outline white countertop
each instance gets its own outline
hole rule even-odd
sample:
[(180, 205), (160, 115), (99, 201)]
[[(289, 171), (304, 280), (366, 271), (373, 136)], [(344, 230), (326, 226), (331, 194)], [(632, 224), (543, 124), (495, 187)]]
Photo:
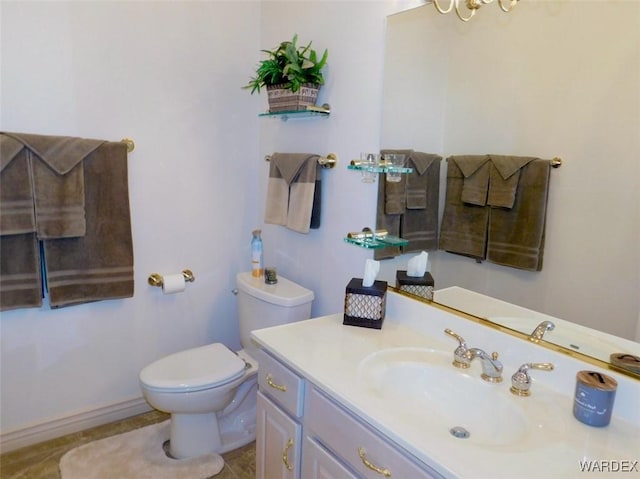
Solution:
[[(447, 477), (476, 478), (563, 478), (593, 476), (580, 470), (580, 460), (628, 461), (628, 466), (640, 459), (640, 428), (637, 410), (640, 382), (605, 371), (619, 380), (619, 386), (614, 415), (609, 426), (602, 428), (589, 427), (576, 420), (572, 413), (575, 372), (581, 369), (598, 369), (567, 356), (544, 349), (428, 305), (415, 302), (390, 291), (387, 300), (387, 315), (382, 330), (342, 325), (342, 313), (291, 324), (258, 330), (252, 333), (254, 340), (286, 364), (417, 458)], [(418, 412), (403, 406), (402, 401), (392, 407), (383, 399), (368, 391), (359, 368), (362, 361), (380, 350), (402, 347), (430, 348), (453, 352), (458, 343), (442, 333), (444, 325), (464, 336), (470, 347), (478, 346), (488, 351), (497, 345), (504, 368), (504, 383), (486, 385), (488, 393), (509, 395), (510, 375), (524, 362), (555, 362), (556, 370), (552, 372), (531, 371), (534, 377), (533, 396), (526, 398), (513, 397), (533, 421), (534, 426), (524, 439), (514, 443), (479, 444), (474, 438), (456, 439), (437, 425), (438, 411), (426, 410)], [(473, 364), (468, 373), (479, 376), (479, 364)], [(473, 409), (475, 399), (469, 396), (469, 407)], [(452, 366), (450, 374), (463, 374)], [(536, 378), (549, 374), (547, 382)], [(446, 383), (433, 387), (447, 387)], [(640, 474), (634, 471), (632, 477)]]

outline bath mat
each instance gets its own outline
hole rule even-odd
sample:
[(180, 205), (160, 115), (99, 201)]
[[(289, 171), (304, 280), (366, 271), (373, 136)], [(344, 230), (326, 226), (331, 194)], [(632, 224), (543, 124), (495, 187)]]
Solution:
[(163, 449), (163, 443), (169, 438), (171, 421), (167, 421), (89, 443), (70, 450), (61, 458), (59, 466), (62, 479), (174, 479), (178, 478), (199, 479), (209, 478), (219, 473), (224, 466), (224, 459), (219, 454), (210, 454), (194, 458), (178, 460), (167, 457)]

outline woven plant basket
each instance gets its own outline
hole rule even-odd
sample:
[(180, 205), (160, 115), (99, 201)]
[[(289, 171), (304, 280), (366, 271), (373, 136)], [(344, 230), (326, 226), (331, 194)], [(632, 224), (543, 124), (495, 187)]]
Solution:
[(281, 85), (273, 85), (267, 86), (267, 90), (269, 107), (269, 112), (294, 111), (305, 110), (307, 106), (311, 106), (315, 105), (317, 99), (320, 86), (309, 83), (302, 85), (299, 90), (295, 93)]

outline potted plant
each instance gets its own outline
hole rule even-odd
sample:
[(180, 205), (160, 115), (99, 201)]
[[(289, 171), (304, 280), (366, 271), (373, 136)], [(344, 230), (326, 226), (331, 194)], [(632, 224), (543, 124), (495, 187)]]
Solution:
[(259, 63), (255, 75), (244, 88), (251, 89), (251, 93), (259, 92), (263, 86), (267, 89), (270, 112), (298, 110), (303, 110), (315, 104), (320, 86), (324, 84), (324, 78), (321, 70), (326, 65), (328, 54), (326, 49), (320, 59), (315, 50), (311, 48), (311, 42), (303, 47), (297, 45), (298, 35), (295, 33), (291, 41), (284, 41), (276, 48), (272, 50), (261, 50), (269, 57)]

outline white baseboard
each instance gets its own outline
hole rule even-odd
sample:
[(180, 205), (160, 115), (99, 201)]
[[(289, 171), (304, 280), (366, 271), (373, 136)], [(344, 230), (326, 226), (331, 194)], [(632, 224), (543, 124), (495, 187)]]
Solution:
[(24, 428), (0, 434), (0, 451), (4, 453), (76, 432), (147, 412), (153, 410), (142, 397), (60, 418)]

